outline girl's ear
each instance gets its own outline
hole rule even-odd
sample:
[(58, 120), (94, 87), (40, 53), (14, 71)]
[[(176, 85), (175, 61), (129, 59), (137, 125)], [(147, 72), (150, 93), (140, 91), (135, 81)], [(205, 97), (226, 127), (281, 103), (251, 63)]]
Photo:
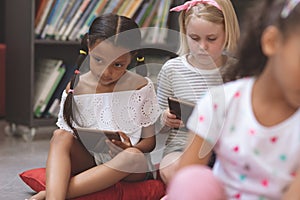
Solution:
[(280, 40), (280, 33), (277, 27), (273, 26), (269, 26), (263, 31), (261, 39), (261, 44), (263, 53), (267, 56), (272, 56), (276, 52), (277, 46)]

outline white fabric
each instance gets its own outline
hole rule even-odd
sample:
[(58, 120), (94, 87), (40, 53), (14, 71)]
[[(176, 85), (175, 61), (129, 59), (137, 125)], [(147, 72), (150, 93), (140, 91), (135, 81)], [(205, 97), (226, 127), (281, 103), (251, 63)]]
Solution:
[[(124, 91), (109, 93), (90, 94), (74, 95), (73, 112), (76, 122), (72, 122), (74, 127), (80, 127), (97, 129), (102, 130), (117, 131), (121, 131), (127, 134), (130, 138), (133, 145), (134, 145), (140, 140), (142, 127), (146, 127), (155, 123), (161, 112), (157, 100), (153, 84), (151, 80), (147, 78), (148, 84), (139, 90)], [(72, 129), (68, 126), (63, 117), (63, 107), (67, 94), (63, 92), (57, 124), (58, 127), (73, 133)]]
[(291, 183), (296, 171), (300, 166), (300, 109), (290, 117), (277, 125), (270, 127), (266, 127), (260, 124), (256, 119), (252, 109), (251, 96), (254, 78), (247, 78), (229, 83), (212, 91), (202, 99), (198, 101), (197, 105), (188, 121), (187, 127), (213, 144), (217, 155), (217, 160), (213, 170), (216, 176), (225, 183), (228, 199), (254, 200), (263, 199), (281, 199), (283, 193), (287, 186)]

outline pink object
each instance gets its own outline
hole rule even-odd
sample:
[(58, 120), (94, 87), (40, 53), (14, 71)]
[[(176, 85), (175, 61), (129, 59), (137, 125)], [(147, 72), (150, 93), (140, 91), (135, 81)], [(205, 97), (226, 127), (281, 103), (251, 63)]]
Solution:
[(219, 9), (220, 10), (222, 10), (218, 3), (216, 1), (212, 0), (190, 0), (192, 1), (187, 1), (187, 2), (179, 6), (177, 6), (171, 9), (170, 11), (175, 11), (179, 12), (180, 11), (187, 10), (187, 11), (191, 8), (199, 3), (202, 3), (211, 5)]
[(68, 92), (69, 93), (74, 93), (74, 90), (73, 89), (69, 89)]
[(167, 196), (164, 197), (164, 199), (169, 200), (181, 200), (185, 199), (190, 200), (199, 200), (203, 199), (208, 200), (226, 200), (226, 197), (222, 183), (214, 176), (212, 172), (208, 167), (199, 165), (193, 165), (184, 168), (178, 171), (175, 176), (171, 181), (167, 189)]

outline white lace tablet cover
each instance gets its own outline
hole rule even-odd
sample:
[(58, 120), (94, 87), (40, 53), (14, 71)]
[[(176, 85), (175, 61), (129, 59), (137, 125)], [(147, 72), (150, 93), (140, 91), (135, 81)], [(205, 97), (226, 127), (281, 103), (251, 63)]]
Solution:
[[(78, 127), (92, 128), (102, 130), (121, 131), (127, 134), (130, 138), (133, 145), (139, 141), (141, 134), (141, 128), (154, 124), (161, 112), (157, 100), (153, 83), (148, 77), (148, 84), (142, 88), (138, 90), (122, 91), (110, 93), (88, 94), (74, 95), (73, 112), (76, 123), (74, 121), (73, 126)], [(73, 132), (69, 126), (68, 126), (63, 118), (63, 107), (67, 94), (63, 92), (60, 112), (58, 117), (57, 126), (62, 129)]]

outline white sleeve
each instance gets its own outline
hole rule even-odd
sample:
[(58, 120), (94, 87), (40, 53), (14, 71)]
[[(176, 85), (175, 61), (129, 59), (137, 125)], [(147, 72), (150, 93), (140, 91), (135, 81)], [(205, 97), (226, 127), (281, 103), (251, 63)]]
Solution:
[(64, 105), (67, 95), (65, 91), (63, 91), (61, 98), (60, 106), (60, 110), (58, 116), (58, 118), (56, 124), (60, 129), (63, 129), (72, 133), (73, 133), (73, 131), (68, 125), (64, 119), (63, 115), (63, 111)]
[[(138, 90), (135, 91), (134, 95), (131, 96), (130, 105), (130, 106), (134, 107), (135, 105), (137, 108), (138, 114), (136, 120), (136, 121), (140, 126), (145, 127), (146, 127), (155, 123), (160, 115), (161, 114), (161, 110), (159, 106), (155, 90), (154, 85), (150, 79), (148, 79), (148, 83), (145, 87), (145, 88)], [(141, 100), (139, 103), (137, 100), (137, 96), (141, 96)]]

